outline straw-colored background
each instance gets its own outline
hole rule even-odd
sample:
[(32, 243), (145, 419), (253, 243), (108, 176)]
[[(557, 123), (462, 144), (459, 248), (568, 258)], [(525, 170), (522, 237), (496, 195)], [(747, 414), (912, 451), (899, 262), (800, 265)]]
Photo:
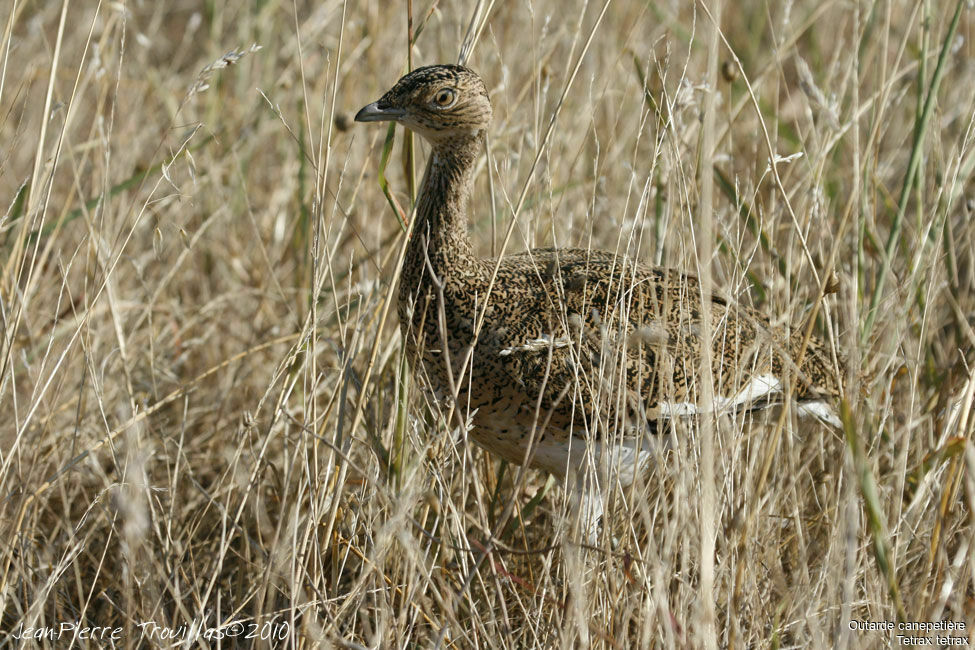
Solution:
[[(376, 180), (385, 128), (352, 123), (354, 112), (393, 84), (407, 68), (406, 2), (64, 2), (9, 1), (0, 18), (0, 635), (68, 622), (123, 629), (115, 646), (138, 647), (152, 626), (253, 624), (295, 646), (374, 647), (890, 647), (898, 632), (852, 631), (850, 621), (973, 621), (973, 509), (975, 458), (971, 445), (975, 310), (972, 213), (975, 22), (966, 2), (724, 2), (716, 71), (706, 65), (714, 27), (704, 3), (617, 1), (600, 20), (601, 4), (539, 0), (502, 2), (490, 12), (469, 64), (484, 76), (496, 110), (492, 132), (477, 175), (471, 230), (478, 252), (495, 253), (525, 190), (509, 250), (552, 245), (603, 248), (696, 273), (706, 266), (716, 287), (790, 325), (804, 324), (827, 283), (815, 329), (846, 355), (846, 430), (725, 422), (714, 431), (714, 452), (704, 454), (693, 426), (644, 486), (616, 497), (602, 548), (586, 548), (562, 487), (533, 472), (516, 492), (514, 473), (442, 426), (404, 367), (394, 316), (378, 330), (402, 231)], [(471, 15), (471, 3), (414, 1), (413, 65), (456, 61)], [(410, 201), (399, 130), (386, 176), (399, 203)], [(499, 532), (496, 518), (515, 499), (516, 523)], [(234, 636), (223, 647), (267, 643)], [(568, 85), (554, 130), (546, 130)], [(701, 113), (711, 97), (713, 126)], [(426, 150), (417, 142), (417, 177)]]

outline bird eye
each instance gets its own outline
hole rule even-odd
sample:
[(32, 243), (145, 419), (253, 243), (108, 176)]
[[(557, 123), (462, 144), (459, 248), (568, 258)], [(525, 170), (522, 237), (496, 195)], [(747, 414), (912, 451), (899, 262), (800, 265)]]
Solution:
[(455, 92), (448, 87), (437, 92), (433, 99), (433, 103), (440, 108), (444, 108), (448, 107), (454, 103), (456, 96)]

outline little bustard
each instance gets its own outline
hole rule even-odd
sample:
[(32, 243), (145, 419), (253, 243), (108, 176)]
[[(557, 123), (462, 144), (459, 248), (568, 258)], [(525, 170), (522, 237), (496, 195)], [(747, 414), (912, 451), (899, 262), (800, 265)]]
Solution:
[[(801, 414), (811, 414), (835, 427), (839, 420), (826, 402), (838, 394), (838, 384), (824, 344), (813, 338), (801, 358), (802, 334), (788, 336), (755, 311), (715, 295), (704, 306), (697, 277), (674, 270), (641, 265), (608, 252), (572, 249), (539, 249), (495, 259), (478, 258), (467, 235), (468, 209), (474, 167), (493, 113), (486, 86), (476, 73), (460, 65), (433, 65), (408, 73), (377, 101), (362, 108), (355, 117), (358, 122), (396, 121), (428, 141), (432, 149), (415, 210), (415, 220), (400, 279), (398, 311), (408, 359), (415, 373), (424, 375), (437, 398), (453, 400), (457, 411), (471, 415), (471, 437), (484, 448), (512, 462), (540, 468), (560, 477), (585, 475), (589, 459), (608, 457), (622, 486), (651, 464), (654, 435), (669, 420), (713, 411), (740, 412), (780, 404), (790, 382)], [(698, 397), (702, 318), (710, 319), (714, 403), (705, 406)], [(590, 532), (602, 508), (588, 480), (580, 489)]]

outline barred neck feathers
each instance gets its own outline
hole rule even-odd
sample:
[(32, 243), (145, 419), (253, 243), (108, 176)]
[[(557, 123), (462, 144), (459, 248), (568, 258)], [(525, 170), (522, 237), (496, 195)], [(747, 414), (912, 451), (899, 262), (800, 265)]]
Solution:
[(426, 246), (434, 268), (449, 262), (460, 263), (462, 258), (476, 259), (467, 234), (467, 213), (473, 179), (473, 173), (483, 136), (482, 131), (468, 136), (451, 138), (437, 143), (432, 151), (418, 199), (415, 225), (410, 246), (417, 249), (414, 253), (422, 255), (422, 246)]

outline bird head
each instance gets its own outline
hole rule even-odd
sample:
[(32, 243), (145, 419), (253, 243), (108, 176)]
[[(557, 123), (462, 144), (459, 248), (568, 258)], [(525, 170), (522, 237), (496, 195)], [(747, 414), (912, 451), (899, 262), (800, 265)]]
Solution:
[(459, 65), (433, 65), (418, 68), (403, 77), (378, 100), (362, 108), (355, 116), (357, 122), (394, 121), (399, 123), (435, 144), (439, 142), (448, 142), (457, 138), (475, 136), (486, 129), (492, 117), (492, 109), (485, 84), (474, 71)]

